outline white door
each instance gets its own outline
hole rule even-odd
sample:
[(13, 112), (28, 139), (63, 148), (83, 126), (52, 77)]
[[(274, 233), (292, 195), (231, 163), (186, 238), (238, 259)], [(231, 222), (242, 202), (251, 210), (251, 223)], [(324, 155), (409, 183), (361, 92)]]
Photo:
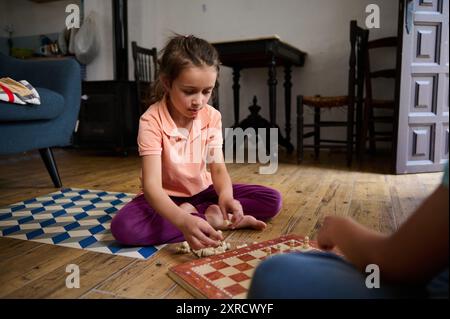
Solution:
[(448, 158), (449, 146), (449, 0), (399, 0), (404, 1), (402, 57), (399, 112), (396, 170), (396, 174), (441, 171)]

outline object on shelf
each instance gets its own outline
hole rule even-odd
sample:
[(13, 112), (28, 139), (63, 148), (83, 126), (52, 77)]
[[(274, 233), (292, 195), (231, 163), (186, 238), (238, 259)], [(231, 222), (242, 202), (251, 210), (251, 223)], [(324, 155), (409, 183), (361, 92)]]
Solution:
[(99, 50), (98, 35), (97, 36), (95, 17), (94, 13), (91, 13), (86, 19), (80, 29), (75, 36), (75, 40), (73, 49), (76, 57), (82, 64), (88, 64), (92, 62), (97, 55)]
[(32, 49), (24, 48), (13, 48), (15, 47), (11, 48), (11, 56), (16, 58), (23, 59), (30, 58), (34, 55), (34, 51)]

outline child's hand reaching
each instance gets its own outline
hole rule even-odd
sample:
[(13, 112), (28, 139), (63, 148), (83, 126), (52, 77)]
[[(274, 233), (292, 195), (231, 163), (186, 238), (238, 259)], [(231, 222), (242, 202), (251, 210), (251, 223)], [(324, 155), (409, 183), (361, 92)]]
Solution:
[(232, 198), (219, 198), (219, 202), (218, 203), (220, 208), (223, 215), (224, 220), (229, 220), (228, 213), (232, 214), (231, 220), (232, 224), (230, 226), (231, 229), (233, 229), (240, 223), (244, 216), (242, 205), (241, 206), (240, 202)]
[(222, 235), (213, 228), (208, 222), (201, 218), (194, 215), (189, 214), (185, 214), (182, 221), (180, 228), (186, 240), (189, 244), (192, 249), (197, 250), (211, 246), (216, 247), (219, 245), (218, 241), (223, 240)]
[(321, 228), (319, 230), (317, 237), (317, 241), (319, 248), (326, 250), (332, 250), (335, 246), (332, 233), (332, 228), (335, 226), (337, 217), (335, 216), (326, 216), (323, 221), (322, 224)]

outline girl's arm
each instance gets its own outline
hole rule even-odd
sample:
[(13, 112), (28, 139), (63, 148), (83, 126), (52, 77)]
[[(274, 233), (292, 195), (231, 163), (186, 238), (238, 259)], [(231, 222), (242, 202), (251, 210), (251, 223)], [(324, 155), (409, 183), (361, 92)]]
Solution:
[(408, 220), (393, 234), (389, 236), (383, 235), (367, 229), (348, 218), (336, 217), (327, 217), (318, 235), (319, 245), (324, 248), (331, 248), (336, 245), (347, 259), (362, 271), (365, 271), (365, 267), (370, 264), (375, 264), (379, 266), (381, 276), (387, 280), (412, 283), (423, 283), (430, 279), (448, 264), (449, 252), (449, 193), (446, 187), (440, 186), (433, 194), (429, 196)]
[(214, 159), (209, 165), (210, 170), (214, 188), (219, 198), (219, 206), (222, 212), (224, 220), (228, 220), (228, 213), (234, 214), (233, 215), (231, 229), (240, 222), (243, 217), (243, 212), (242, 207), (238, 201), (234, 200), (233, 193), (232, 182), (225, 165), (222, 150), (221, 148), (214, 148), (210, 150)]
[(214, 188), (219, 198), (226, 198), (233, 199), (233, 195), (232, 184), (231, 179), (224, 163), (210, 163), (209, 166), (213, 183)]
[(218, 240), (222, 239), (220, 235), (204, 220), (196, 216), (194, 216), (184, 211), (172, 201), (172, 200), (162, 188), (161, 167), (161, 157), (158, 155), (149, 155), (143, 157), (143, 184), (144, 196), (151, 207), (163, 217), (170, 221), (171, 223), (183, 232), (185, 238), (193, 249), (198, 249), (210, 246), (218, 246), (217, 242), (207, 236), (208, 235)]

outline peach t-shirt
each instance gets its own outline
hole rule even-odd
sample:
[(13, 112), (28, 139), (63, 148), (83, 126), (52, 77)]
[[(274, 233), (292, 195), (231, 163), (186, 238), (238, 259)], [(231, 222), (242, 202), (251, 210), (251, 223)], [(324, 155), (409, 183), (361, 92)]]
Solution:
[(162, 177), (162, 187), (169, 196), (190, 197), (208, 188), (212, 183), (211, 175), (206, 166), (208, 148), (221, 148), (223, 144), (221, 118), (220, 112), (208, 105), (202, 109), (194, 120), (191, 130), (178, 129), (169, 113), (165, 99), (152, 105), (140, 118), (138, 140), (139, 156), (156, 155), (161, 155)]

